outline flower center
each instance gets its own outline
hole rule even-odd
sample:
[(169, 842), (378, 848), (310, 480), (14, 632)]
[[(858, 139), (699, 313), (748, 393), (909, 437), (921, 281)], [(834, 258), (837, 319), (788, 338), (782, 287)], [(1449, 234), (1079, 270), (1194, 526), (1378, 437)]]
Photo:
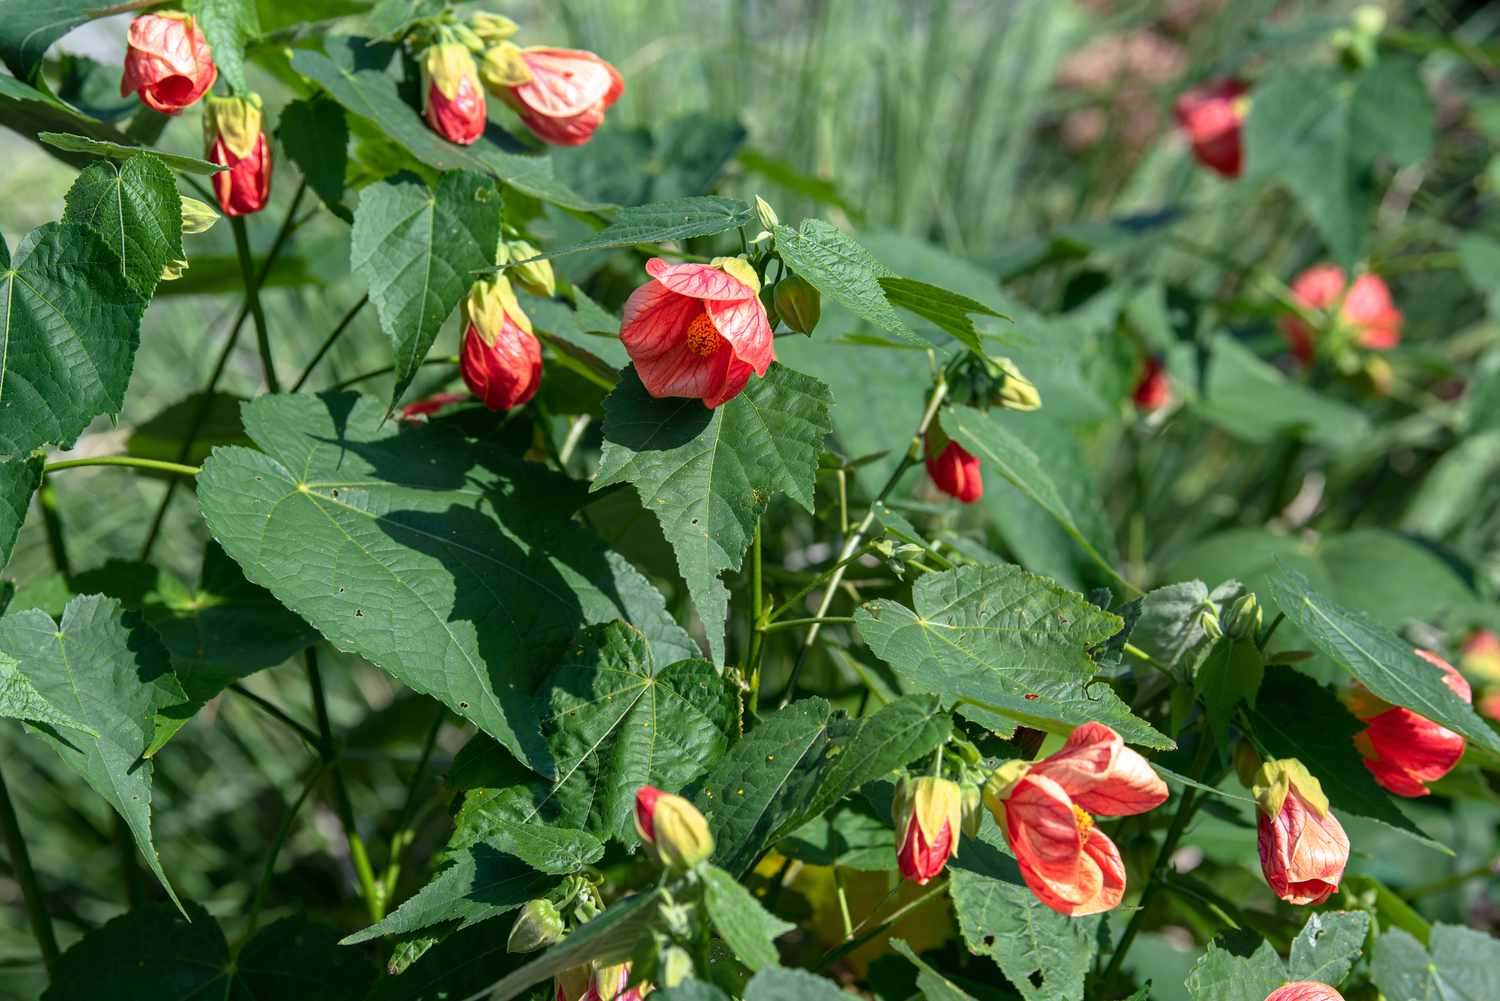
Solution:
[(1076, 820), (1081, 839), (1086, 842), (1090, 831), (1095, 823), (1094, 818), (1087, 812), (1075, 804), (1071, 804)]
[(705, 311), (698, 314), (690, 323), (685, 334), (686, 345), (693, 354), (702, 358), (707, 358), (714, 354), (724, 342), (724, 338), (720, 334)]

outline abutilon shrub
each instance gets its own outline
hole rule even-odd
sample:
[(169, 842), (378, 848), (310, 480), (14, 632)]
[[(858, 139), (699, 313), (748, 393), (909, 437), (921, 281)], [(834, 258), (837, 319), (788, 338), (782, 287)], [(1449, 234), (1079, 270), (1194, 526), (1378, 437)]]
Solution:
[(707, 1001), (1330, 1001), (1500, 998), (1500, 421), (1500, 119), (1493, 84), (1500, 29), (1486, 5), (730, 2), (607, 3), (185, 0), (97, 5), (11, 0), (0, 11), (0, 113), (7, 167), (0, 207), (0, 898), (0, 999)]

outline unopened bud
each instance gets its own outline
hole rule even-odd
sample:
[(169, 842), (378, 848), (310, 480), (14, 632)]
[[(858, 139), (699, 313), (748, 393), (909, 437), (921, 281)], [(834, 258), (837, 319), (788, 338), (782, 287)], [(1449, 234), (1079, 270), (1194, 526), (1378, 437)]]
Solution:
[(670, 945), (661, 951), (658, 963), (657, 986), (669, 989), (677, 986), (694, 975), (695, 969), (692, 958), (686, 950), (676, 945)]
[(501, 42), (485, 49), (479, 65), (479, 76), (485, 87), (499, 98), (508, 93), (510, 88), (530, 82), (533, 78), (533, 74), (523, 57), (521, 49), (511, 42)]
[(961, 810), (961, 825), (963, 836), (973, 839), (978, 837), (983, 813), (982, 795), (978, 786), (971, 784), (965, 784), (962, 791)]
[(763, 228), (772, 232), (779, 223), (778, 217), (772, 206), (757, 194), (755, 198), (755, 205), (758, 218)]
[(539, 255), (537, 248), (526, 240), (515, 240), (502, 242), (497, 262), (501, 265), (511, 265), (506, 272), (508, 276), (528, 292), (544, 298), (550, 298), (556, 294), (555, 274), (549, 260), (531, 260)]
[(514, 35), (518, 30), (517, 24), (509, 18), (502, 15), (489, 12), (478, 12), (469, 17), (469, 28), (488, 45), (498, 44)]
[(537, 898), (527, 902), (522, 908), (512, 927), (507, 942), (507, 952), (512, 953), (525, 953), (544, 948), (560, 940), (564, 931), (564, 923), (555, 905), (547, 898)]
[(1355, 31), (1366, 36), (1377, 36), (1383, 32), (1387, 23), (1387, 14), (1383, 8), (1374, 4), (1364, 4), (1355, 8), (1352, 15), (1352, 21)]
[(689, 869), (713, 854), (714, 840), (702, 813), (686, 799), (649, 786), (642, 786), (636, 794), (635, 819), (638, 834), (665, 867), (676, 869)]
[(810, 336), (820, 320), (821, 302), (819, 291), (798, 275), (787, 275), (776, 284), (774, 292), (774, 304), (780, 318), (791, 330)]
[(1024, 376), (1016, 365), (1007, 358), (999, 357), (988, 359), (991, 364), (1003, 376), (997, 394), (997, 402), (1006, 409), (1021, 411), (1033, 411), (1041, 407), (1041, 398), (1034, 384)]
[(586, 964), (562, 971), (554, 977), (554, 995), (558, 1001), (580, 1001), (592, 987), (593, 969), (591, 965)]
[(182, 225), (181, 230), (183, 235), (196, 235), (207, 231), (213, 227), (220, 217), (218, 212), (206, 203), (198, 199), (186, 196), (180, 196)]
[(1228, 611), (1224, 626), (1225, 630), (1232, 640), (1252, 638), (1258, 635), (1262, 622), (1262, 609), (1255, 594), (1248, 593), (1242, 595), (1233, 602)]
[(1200, 626), (1211, 640), (1217, 641), (1223, 637), (1224, 631), (1217, 612), (1210, 607), (1201, 611), (1198, 618)]
[(764, 286), (758, 294), (759, 298), (766, 313), (768, 326), (774, 331), (780, 322), (780, 317), (775, 304), (775, 294), (773, 286)]
[(170, 281), (180, 279), (189, 266), (188, 259), (175, 259), (165, 264), (163, 268), (160, 280), (165, 281)]
[(1242, 739), (1237, 744), (1234, 755), (1234, 765), (1237, 776), (1244, 787), (1248, 789), (1254, 785), (1256, 775), (1261, 767), (1262, 761), (1259, 754), (1251, 743)]

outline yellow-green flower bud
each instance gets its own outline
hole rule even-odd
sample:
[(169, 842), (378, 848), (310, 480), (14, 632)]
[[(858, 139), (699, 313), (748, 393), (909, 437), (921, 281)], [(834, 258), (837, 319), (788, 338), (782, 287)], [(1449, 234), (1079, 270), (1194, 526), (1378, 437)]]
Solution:
[(507, 943), (507, 951), (511, 953), (525, 953), (544, 948), (560, 940), (564, 931), (564, 922), (555, 905), (547, 898), (537, 898), (527, 902), (522, 908), (510, 931)]
[(702, 813), (686, 799), (649, 786), (642, 786), (636, 794), (635, 817), (637, 831), (642, 841), (649, 846), (663, 866), (674, 869), (687, 869), (708, 858), (714, 851), (714, 840)]
[(502, 15), (489, 12), (476, 12), (469, 19), (469, 28), (487, 45), (495, 45), (512, 37), (518, 30), (517, 24), (509, 18)]
[(1262, 609), (1254, 593), (1243, 594), (1233, 602), (1228, 611), (1224, 624), (1226, 633), (1233, 639), (1253, 638), (1258, 634), (1262, 621)]
[(774, 286), (774, 303), (778, 315), (789, 329), (805, 335), (811, 335), (820, 318), (821, 302), (819, 291), (798, 275), (787, 275)]
[(212, 228), (219, 218), (219, 213), (206, 203), (200, 200), (186, 196), (180, 196), (182, 228), (182, 235), (194, 235), (203, 233)]
[(546, 298), (554, 296), (556, 292), (555, 276), (550, 260), (529, 260), (538, 256), (539, 252), (535, 246), (525, 240), (514, 240), (501, 243), (497, 263), (503, 266), (509, 265), (506, 274), (525, 290), (535, 295)]

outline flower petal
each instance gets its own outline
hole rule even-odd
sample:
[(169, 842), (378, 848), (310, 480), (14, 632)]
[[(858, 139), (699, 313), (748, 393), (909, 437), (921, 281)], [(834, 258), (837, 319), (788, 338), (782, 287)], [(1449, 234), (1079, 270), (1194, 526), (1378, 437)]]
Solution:
[(1072, 802), (1061, 786), (1051, 779), (1032, 771), (1022, 778), (1011, 791), (1004, 805), (1005, 829), (1010, 846), (1018, 861), (1033, 869), (1046, 881), (1070, 881), (1076, 878), (1082, 846), (1082, 836)]
[(532, 80), (511, 88), (512, 94), (524, 107), (546, 118), (556, 119), (576, 117), (600, 105), (600, 112), (615, 101), (623, 89), (623, 81), (613, 66), (592, 52), (557, 48), (529, 48), (522, 51), (522, 57), (532, 74)]
[(771, 363), (775, 360), (774, 339), (764, 307), (758, 296), (737, 300), (708, 300), (707, 313), (720, 334), (733, 348), (737, 358), (751, 367), (757, 376), (764, 376)]
[(741, 300), (755, 296), (754, 291), (723, 270), (705, 264), (693, 263), (670, 264), (658, 257), (647, 261), (646, 271), (665, 287), (678, 294), (704, 300)]
[(1122, 737), (1103, 723), (1089, 722), (1075, 729), (1061, 749), (1037, 765), (1035, 770), (1059, 783), (1075, 803), (1089, 812), (1109, 816), (1138, 814), (1155, 808), (1167, 799), (1168, 791), (1165, 783), (1140, 754), (1125, 746)]

